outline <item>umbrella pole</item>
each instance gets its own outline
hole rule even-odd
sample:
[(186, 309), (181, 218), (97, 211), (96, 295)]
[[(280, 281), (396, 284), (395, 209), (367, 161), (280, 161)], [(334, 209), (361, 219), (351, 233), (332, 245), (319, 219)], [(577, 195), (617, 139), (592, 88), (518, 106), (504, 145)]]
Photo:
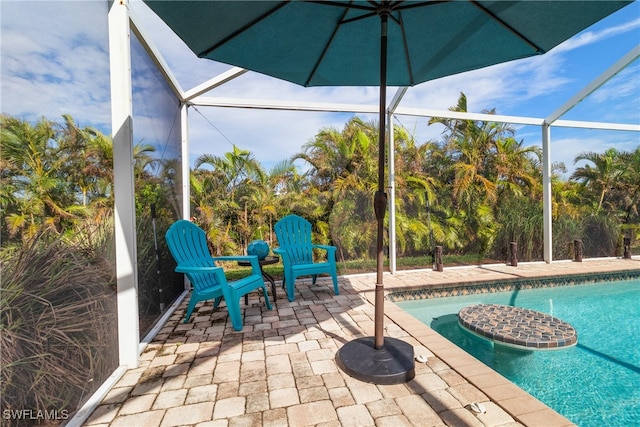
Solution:
[(374, 322), (375, 332), (374, 336), (375, 338), (374, 345), (375, 349), (382, 349), (384, 345), (384, 338), (383, 334), (384, 324), (384, 292), (383, 277), (384, 255), (384, 220), (387, 207), (387, 196), (384, 191), (385, 163), (386, 117), (385, 119), (386, 101), (387, 47), (387, 25), (388, 15), (383, 13), (380, 17), (381, 21), (380, 85), (379, 120), (379, 144), (378, 148), (379, 152), (378, 167), (378, 189), (374, 198), (374, 206), (377, 222), (377, 269), (375, 293), (375, 318)]
[(389, 2), (385, 1), (381, 5), (388, 10), (380, 10), (379, 15), (381, 19), (381, 53), (380, 76), (379, 170), (378, 189), (375, 194), (374, 201), (374, 208), (377, 221), (377, 279), (375, 291), (375, 316), (374, 321), (375, 333), (374, 337), (364, 337), (355, 339), (345, 344), (338, 352), (336, 356), (336, 362), (341, 369), (351, 376), (362, 381), (377, 384), (397, 384), (407, 382), (415, 377), (414, 356), (413, 346), (401, 340), (389, 337), (385, 340), (383, 335), (384, 305), (383, 266), (384, 258), (383, 245), (384, 219), (387, 207), (387, 196), (384, 191), (385, 143), (386, 89), (387, 43), (387, 25)]

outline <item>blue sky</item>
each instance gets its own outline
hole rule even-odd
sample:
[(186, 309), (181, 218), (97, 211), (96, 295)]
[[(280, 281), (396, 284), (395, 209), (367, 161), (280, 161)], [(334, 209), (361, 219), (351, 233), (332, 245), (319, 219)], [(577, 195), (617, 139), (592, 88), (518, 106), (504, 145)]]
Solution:
[[(109, 133), (109, 97), (106, 1), (16, 1), (0, 0), (1, 41), (1, 61), (0, 106), (2, 112), (31, 120), (41, 116), (60, 121), (61, 114), (69, 113), (82, 125), (95, 125)], [(545, 118), (640, 42), (640, 2), (634, 2), (542, 56), (506, 63), (421, 84), (409, 89), (402, 102), (402, 106), (445, 110), (456, 103), (461, 91), (467, 95), (471, 113), (494, 108), (498, 114)], [(322, 128), (329, 126), (341, 128), (351, 115), (344, 114), (247, 110), (200, 107), (190, 110), (191, 160), (203, 153), (218, 155), (230, 150), (232, 143), (251, 151), (266, 168), (296, 152)], [(378, 104), (378, 89), (373, 87), (305, 88), (254, 73), (248, 73), (211, 92), (210, 96), (326, 102), (340, 102), (373, 105)], [(640, 61), (637, 60), (565, 115), (563, 119), (640, 124)], [(230, 67), (199, 59), (138, 0), (131, 0), (131, 9), (167, 61), (183, 88), (188, 90)], [(573, 167), (573, 158), (581, 151), (603, 151), (610, 147), (629, 151), (640, 145), (640, 133), (554, 128), (552, 132), (552, 158)], [(419, 142), (439, 138), (443, 129), (427, 125), (428, 119), (400, 116), (397, 120), (414, 133)], [(540, 144), (541, 135), (539, 127), (519, 127), (516, 136), (527, 144)], [(377, 115), (364, 116), (365, 120), (377, 120)], [(395, 88), (390, 88), (389, 97), (395, 93)]]

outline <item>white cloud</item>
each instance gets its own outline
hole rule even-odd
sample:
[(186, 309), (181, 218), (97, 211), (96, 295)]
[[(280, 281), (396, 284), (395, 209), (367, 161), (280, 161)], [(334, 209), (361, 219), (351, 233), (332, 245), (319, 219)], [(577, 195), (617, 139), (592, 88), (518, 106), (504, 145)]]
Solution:
[(566, 130), (552, 130), (551, 156), (553, 161), (560, 161), (564, 162), (568, 169), (570, 174), (575, 167), (583, 166), (587, 162), (583, 161), (574, 164), (574, 160), (577, 155), (584, 152), (592, 152), (601, 153), (610, 148), (614, 148), (620, 151), (634, 151), (640, 144), (640, 138), (637, 134), (625, 132), (599, 131), (582, 129), (580, 130), (574, 130), (570, 132)]
[[(2, 31), (1, 93), (2, 112), (30, 119), (45, 116), (54, 120), (68, 112), (81, 124), (96, 124), (108, 128), (110, 121), (106, 1), (63, 1), (27, 2), (0, 0)], [(609, 19), (542, 56), (498, 65), (425, 83), (409, 89), (402, 102), (402, 106), (445, 110), (456, 104), (460, 92), (466, 93), (472, 113), (495, 107), (498, 114), (545, 117), (588, 82), (589, 73), (596, 76), (603, 65), (596, 47), (636, 45), (640, 16), (638, 4), (634, 4)], [(286, 158), (296, 152), (324, 126), (342, 127), (351, 115), (345, 114), (198, 108), (233, 143), (252, 151), (258, 160), (267, 164)], [(254, 73), (248, 73), (212, 91), (208, 96), (347, 103), (378, 105), (378, 87), (326, 87), (306, 88)], [(226, 70), (229, 66), (197, 58), (140, 0), (133, 0), (130, 7), (142, 28), (160, 50), (184, 89), (189, 89)], [(640, 122), (639, 65), (633, 64), (571, 111), (567, 118), (634, 123)], [(191, 158), (204, 152), (220, 155), (232, 146), (216, 129), (192, 109), (190, 113)], [(441, 128), (427, 125), (428, 118), (399, 117), (398, 121), (415, 132), (420, 142), (440, 136)], [(164, 99), (143, 80), (136, 80), (136, 91), (144, 91), (149, 105), (156, 105)], [(526, 126), (517, 137), (533, 144), (540, 139), (539, 131)], [(558, 149), (558, 153), (586, 145), (567, 142)], [(627, 145), (639, 144), (637, 134), (626, 133)], [(141, 116), (137, 125), (144, 128), (146, 118)], [(389, 88), (388, 100), (395, 94), (395, 88)], [(370, 115), (365, 120), (377, 120), (377, 115)]]
[(107, 30), (107, 2), (33, 2), (1, 1), (2, 47), (1, 83), (2, 97), (2, 112), (33, 120), (43, 116), (57, 121), (62, 114), (70, 114), (84, 125), (93, 124), (104, 127), (110, 123), (110, 108), (108, 42), (105, 37)]
[(578, 35), (566, 41), (553, 49), (553, 52), (559, 53), (572, 50), (591, 44), (605, 40), (608, 38), (623, 34), (632, 31), (638, 32), (640, 29), (640, 19), (636, 19), (597, 31), (585, 31)]

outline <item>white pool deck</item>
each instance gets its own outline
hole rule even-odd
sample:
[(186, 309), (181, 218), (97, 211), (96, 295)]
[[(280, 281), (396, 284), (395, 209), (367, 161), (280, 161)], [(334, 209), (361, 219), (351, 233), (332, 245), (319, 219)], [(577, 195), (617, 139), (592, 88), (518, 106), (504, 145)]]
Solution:
[[(83, 425), (94, 427), (191, 426), (358, 426), (456, 426), (568, 426), (572, 423), (389, 301), (385, 302), (385, 335), (403, 340), (413, 345), (416, 356), (427, 356), (427, 363), (415, 363), (415, 379), (400, 385), (375, 385), (353, 379), (339, 369), (335, 361), (336, 350), (354, 338), (374, 335), (374, 307), (372, 303), (376, 277), (374, 273), (339, 277), (340, 295), (334, 295), (329, 280), (322, 278), (312, 287), (309, 279), (297, 281), (295, 302), (289, 302), (279, 286), (273, 310), (267, 311), (257, 293), (252, 294), (244, 311), (244, 330), (233, 331), (224, 306), (214, 311), (211, 303), (199, 303), (189, 324), (182, 324), (187, 300), (183, 302), (142, 353), (141, 367), (126, 371)], [(521, 263), (516, 267), (501, 265), (444, 268), (442, 273), (430, 269), (406, 271), (384, 275), (385, 291), (395, 291), (410, 287), (439, 286), (460, 283), (634, 270), (640, 271), (640, 256), (629, 259), (586, 259), (582, 262)], [(468, 408), (474, 402), (482, 403), (487, 412), (478, 415)]]

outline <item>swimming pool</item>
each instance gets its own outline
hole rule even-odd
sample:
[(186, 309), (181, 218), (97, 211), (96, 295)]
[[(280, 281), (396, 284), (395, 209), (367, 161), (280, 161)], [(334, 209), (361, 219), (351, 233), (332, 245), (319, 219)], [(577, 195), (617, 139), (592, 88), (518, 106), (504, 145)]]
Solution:
[[(640, 278), (630, 280), (538, 289), (395, 302), (403, 309), (457, 345), (581, 427), (640, 425)], [(578, 331), (578, 343), (576, 347), (552, 351), (523, 351), (497, 345), (464, 331), (458, 324), (457, 313), (461, 308), (478, 303), (492, 303), (524, 307), (550, 314), (572, 325)]]

